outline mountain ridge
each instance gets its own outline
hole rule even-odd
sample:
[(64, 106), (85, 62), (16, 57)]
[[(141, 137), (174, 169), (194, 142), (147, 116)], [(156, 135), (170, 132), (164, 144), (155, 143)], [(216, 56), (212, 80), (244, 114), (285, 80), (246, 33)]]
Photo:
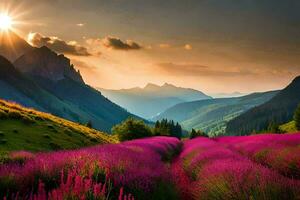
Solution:
[(281, 124), (287, 123), (292, 120), (294, 112), (297, 106), (300, 102), (300, 76), (298, 76), (285, 88), (279, 93), (267, 102), (259, 106), (253, 108), (249, 110), (240, 116), (233, 120), (228, 123), (227, 130), (228, 134), (242, 135), (251, 134), (253, 131), (258, 132), (266, 130), (271, 123), (276, 123), (280, 125)]
[(278, 91), (269, 91), (271, 92), (259, 93), (255, 93), (241, 97), (226, 98), (210, 99), (190, 102), (182, 103), (176, 105), (168, 109), (163, 113), (162, 113), (152, 120), (160, 120), (164, 118), (171, 120), (178, 121), (185, 129), (189, 130), (193, 128), (195, 129), (199, 129), (208, 133), (209, 135), (214, 136), (226, 134), (225, 133), (226, 122), (235, 117), (239, 115), (245, 111), (268, 100), (274, 96)]
[(177, 87), (171, 84), (166, 83), (161, 86), (152, 83), (148, 83), (144, 88), (136, 87), (128, 89), (112, 90), (107, 89), (99, 88), (98, 89), (103, 95), (110, 99), (117, 104), (135, 114), (143, 117), (149, 119), (155, 116), (159, 113), (162, 112), (168, 108), (179, 103), (196, 100), (205, 99), (211, 99), (211, 97), (203, 93), (203, 92), (188, 88)]
[(63, 55), (58, 54), (46, 47), (36, 48), (32, 47), (31, 51), (27, 51), (15, 61), (16, 67), (8, 60), (4, 57), (0, 56), (0, 69), (3, 73), (0, 74), (0, 84), (4, 89), (0, 89), (0, 98), (11, 101), (14, 101), (28, 107), (32, 107), (76, 122), (84, 123), (91, 122), (96, 129), (109, 132), (113, 126), (130, 117), (140, 118), (133, 115), (103, 96), (100, 92), (85, 84), (80, 74), (70, 62), (70, 60)]

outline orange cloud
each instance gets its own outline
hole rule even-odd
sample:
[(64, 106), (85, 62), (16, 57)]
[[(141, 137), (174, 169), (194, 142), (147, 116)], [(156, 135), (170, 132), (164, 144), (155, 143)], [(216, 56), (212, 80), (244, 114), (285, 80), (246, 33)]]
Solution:
[(91, 54), (89, 53), (87, 48), (80, 45), (78, 45), (76, 41), (72, 41), (68, 42), (62, 40), (57, 37), (51, 37), (43, 36), (42, 34), (38, 33), (30, 33), (28, 36), (28, 42), (34, 46), (39, 47), (46, 46), (51, 49), (59, 53), (64, 53), (77, 56), (91, 56)]

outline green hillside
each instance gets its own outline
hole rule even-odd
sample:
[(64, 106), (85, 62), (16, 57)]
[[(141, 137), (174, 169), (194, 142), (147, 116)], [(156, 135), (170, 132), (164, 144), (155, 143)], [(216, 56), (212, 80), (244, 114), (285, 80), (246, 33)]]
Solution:
[(253, 107), (261, 104), (271, 99), (278, 91), (272, 91), (270, 92), (260, 93), (256, 93), (241, 97), (229, 98), (213, 99), (197, 101), (179, 104), (169, 109), (165, 112), (159, 115), (156, 119), (161, 119), (165, 118), (176, 121), (180, 122), (184, 129), (189, 130), (193, 128), (202, 130), (206, 132), (212, 136), (219, 135), (223, 135), (225, 132), (227, 122)]
[(254, 131), (259, 132), (267, 129), (270, 124), (274, 123), (278, 124), (282, 124), (290, 122), (293, 118), (294, 113), (300, 101), (300, 76), (294, 79), (288, 86), (281, 91), (273, 98), (269, 101), (259, 106), (253, 108), (244, 113), (238, 117), (229, 122), (227, 126), (226, 132), (232, 135), (246, 135)]
[(114, 143), (118, 142), (113, 138), (106, 134), (87, 127), (82, 125), (59, 118), (47, 113), (39, 112), (32, 109), (25, 108), (17, 104), (11, 103), (1, 100), (0, 101), (0, 151), (7, 151), (24, 150), (33, 151), (45, 151), (65, 149), (72, 149), (99, 144)]

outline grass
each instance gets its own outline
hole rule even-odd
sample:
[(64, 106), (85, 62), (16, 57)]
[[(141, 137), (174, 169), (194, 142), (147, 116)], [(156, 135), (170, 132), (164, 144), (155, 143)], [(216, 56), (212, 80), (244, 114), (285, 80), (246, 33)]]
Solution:
[(104, 133), (70, 121), (54, 116), (50, 114), (41, 112), (31, 109), (25, 108), (17, 104), (0, 100), (0, 151), (7, 151), (26, 150), (35, 152), (40, 151), (45, 151), (65, 149), (72, 149), (99, 144), (116, 143), (116, 139)]

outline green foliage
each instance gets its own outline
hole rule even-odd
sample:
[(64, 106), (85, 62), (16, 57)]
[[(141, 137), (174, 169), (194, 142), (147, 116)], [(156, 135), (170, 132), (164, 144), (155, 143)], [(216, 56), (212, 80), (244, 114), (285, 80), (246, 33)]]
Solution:
[(280, 126), (280, 130), (286, 133), (293, 133), (297, 132), (296, 125), (295, 126), (295, 121), (290, 121), (292, 122), (289, 122)]
[(294, 117), (295, 125), (297, 130), (300, 130), (300, 104), (299, 104), (295, 112)]
[(128, 119), (119, 124), (114, 126), (112, 129), (112, 133), (118, 136), (118, 137), (120, 141), (124, 141), (142, 138), (148, 137), (152, 136), (152, 133), (150, 127), (147, 126), (144, 122), (145, 121), (135, 119), (133, 118), (128, 118)]
[(208, 135), (204, 132), (200, 130), (198, 130), (196, 131), (195, 129), (192, 129), (191, 133), (190, 131), (190, 139), (193, 139), (197, 137), (208, 137)]
[(169, 136), (176, 137), (180, 139), (182, 136), (182, 129), (178, 122), (175, 125), (175, 122), (173, 120), (169, 121), (166, 119), (162, 119), (161, 121), (157, 121), (155, 124), (154, 131), (153, 129), (154, 135), (159, 136)]

